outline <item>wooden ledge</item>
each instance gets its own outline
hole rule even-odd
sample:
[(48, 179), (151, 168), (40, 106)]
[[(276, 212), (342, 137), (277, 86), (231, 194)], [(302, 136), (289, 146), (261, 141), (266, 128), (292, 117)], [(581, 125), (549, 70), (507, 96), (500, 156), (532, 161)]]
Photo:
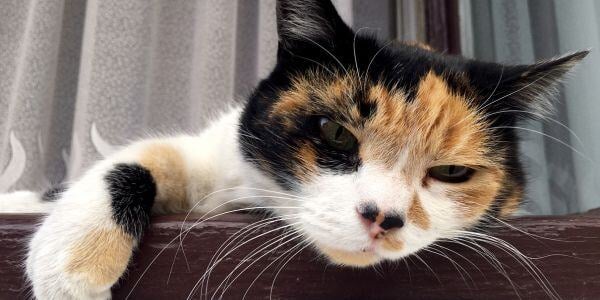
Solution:
[[(242, 263), (245, 255), (283, 232), (276, 231), (255, 239), (231, 254), (218, 265), (210, 278), (209, 291), (213, 291), (238, 264), (243, 263), (234, 273), (234, 277), (239, 275), (224, 295), (223, 299), (240, 299), (247, 292), (246, 299), (269, 299), (270, 293), (274, 299), (515, 299), (517, 290), (522, 299), (547, 299), (548, 297), (532, 275), (507, 253), (491, 246), (482, 244), (497, 257), (514, 286), (492, 264), (469, 248), (454, 244), (443, 244), (447, 249), (444, 254), (458, 263), (460, 267), (455, 266), (442, 256), (426, 252), (419, 253), (420, 258), (429, 265), (414, 257), (402, 262), (364, 269), (342, 268), (328, 265), (311, 250), (306, 249), (289, 261), (278, 275), (273, 285), (273, 280), (281, 265), (282, 253), (296, 245), (292, 243), (282, 245), (279, 249), (258, 259), (264, 252)], [(199, 216), (193, 216), (183, 223), (184, 215), (156, 217), (139, 250), (136, 254), (129, 272), (114, 290), (114, 299), (123, 299), (131, 292), (131, 299), (185, 299), (205, 270), (214, 253), (226, 239), (242, 228), (257, 220), (254, 215), (233, 215), (205, 222), (193, 228), (183, 242), (185, 256), (178, 249), (179, 241), (169, 244), (180, 232), (180, 228), (190, 228)], [(532, 259), (563, 299), (595, 299), (600, 296), (600, 211), (596, 210), (585, 214), (561, 216), (525, 217), (512, 220), (511, 225), (532, 235), (528, 235), (507, 227), (493, 229), (493, 235), (509, 242)], [(23, 278), (22, 261), (28, 236), (33, 232), (40, 217), (36, 215), (0, 215), (0, 299), (26, 298), (27, 294)], [(252, 238), (276, 227), (272, 226), (253, 233)], [(270, 264), (269, 268), (249, 287), (252, 282)], [(281, 245), (275, 240), (272, 246)], [(279, 257), (279, 262), (271, 263)]]

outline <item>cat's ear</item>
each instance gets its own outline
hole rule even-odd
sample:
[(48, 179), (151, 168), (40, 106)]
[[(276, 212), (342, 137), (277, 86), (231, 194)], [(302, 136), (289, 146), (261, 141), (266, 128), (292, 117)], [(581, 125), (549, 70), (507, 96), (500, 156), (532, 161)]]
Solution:
[(346, 25), (337, 12), (334, 6), (330, 0), (277, 0), (277, 25), (280, 47), (291, 48), (299, 44), (309, 45), (312, 44), (326, 45), (336, 40), (337, 37), (351, 33), (351, 29)]
[(590, 51), (581, 51), (552, 59), (538, 62), (530, 65), (503, 66), (495, 64), (482, 64), (471, 69), (471, 78), (479, 88), (479, 94), (483, 99), (480, 105), (490, 111), (509, 111), (522, 118), (545, 115), (553, 111), (552, 101), (556, 94), (558, 85), (568, 72), (587, 55)]

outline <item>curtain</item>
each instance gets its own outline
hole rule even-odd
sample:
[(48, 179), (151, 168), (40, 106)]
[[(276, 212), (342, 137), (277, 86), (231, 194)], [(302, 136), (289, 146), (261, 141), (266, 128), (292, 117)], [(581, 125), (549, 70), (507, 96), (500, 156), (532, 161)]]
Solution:
[[(5, 0), (0, 3), (0, 192), (24, 189), (40, 190), (62, 181), (74, 179), (96, 160), (113, 152), (116, 147), (144, 137), (184, 132), (199, 132), (209, 119), (232, 103), (247, 96), (258, 80), (268, 74), (275, 62), (277, 43), (274, 0), (126, 0)], [(396, 1), (343, 0), (335, 2), (343, 18), (355, 27), (368, 27), (384, 38), (395, 38), (396, 26)]]
[(519, 130), (523, 138), (522, 151), (530, 181), (527, 192), (527, 210), (540, 214), (559, 214), (585, 211), (600, 206), (600, 179), (596, 170), (600, 159), (600, 102), (597, 98), (600, 93), (600, 19), (600, 2), (592, 0), (531, 0), (527, 1), (513, 0), (461, 0), (460, 9), (463, 55), (493, 61), (508, 63), (530, 63), (538, 59), (550, 58), (559, 54), (585, 49), (592, 49), (591, 53), (564, 83), (555, 105), (556, 113), (546, 120), (518, 125), (524, 128)]
[[(144, 137), (184, 132), (199, 132), (208, 120), (233, 102), (244, 99), (259, 79), (267, 75), (274, 63), (277, 43), (274, 0), (52, 0), (6, 0), (0, 3), (0, 192), (24, 189), (40, 190), (62, 181), (74, 179), (96, 160), (113, 152), (116, 147)], [(577, 212), (600, 206), (600, 183), (595, 167), (600, 159), (600, 125), (595, 116), (600, 115), (600, 103), (595, 98), (600, 88), (600, 56), (593, 52), (566, 83), (557, 102), (557, 112), (550, 121), (523, 123), (523, 155), (530, 179), (527, 194), (527, 211), (540, 214)], [(509, 63), (527, 63), (577, 49), (599, 49), (600, 4), (592, 0), (528, 0), (459, 0), (461, 47), (464, 56)], [(342, 17), (356, 29), (367, 27), (383, 38), (424, 40), (423, 0), (334, 0)]]

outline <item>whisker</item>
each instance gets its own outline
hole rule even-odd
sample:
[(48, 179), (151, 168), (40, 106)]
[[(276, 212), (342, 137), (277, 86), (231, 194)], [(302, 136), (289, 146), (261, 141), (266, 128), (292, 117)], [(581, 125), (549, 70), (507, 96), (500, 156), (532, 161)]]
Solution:
[[(557, 242), (562, 242), (566, 243), (579, 242), (577, 241), (570, 241), (561, 239), (557, 239), (543, 236), (531, 233), (526, 231), (500, 219), (490, 214), (484, 215), (482, 220), (489, 222), (484, 225), (486, 227), (491, 227), (491, 225), (496, 224), (507, 227), (509, 229), (514, 230), (527, 236), (541, 243), (540, 239), (545, 240)], [(488, 206), (472, 201), (465, 202), (470, 206), (474, 206), (484, 208), (488, 208)]]
[[(303, 199), (303, 198), (296, 195), (265, 189), (260, 188), (248, 187), (238, 186), (240, 187), (233, 187), (221, 189), (212, 192), (206, 195), (195, 203), (193, 207), (189, 209), (189, 210), (181, 224), (180, 231), (180, 237), (183, 230), (183, 225), (187, 220), (189, 216), (199, 204), (215, 194), (227, 191), (240, 190), (239, 189), (265, 192), (292, 197), (294, 198)], [(238, 200), (243, 200), (238, 198), (239, 199), (234, 199), (227, 202), (223, 203), (212, 210), (204, 214), (201, 218), (206, 216), (217, 209), (228, 203)], [(179, 251), (179, 248), (184, 252), (183, 245), (183, 239), (180, 239), (180, 245), (176, 251), (174, 261)], [(297, 201), (290, 199), (288, 200)], [(188, 235), (186, 234), (184, 238)]]
[(356, 53), (356, 39), (361, 30), (366, 29), (369, 27), (362, 27), (355, 31), (353, 39), (353, 53), (356, 71), (358, 77), (359, 83), (360, 84), (362, 85), (362, 80), (360, 76), (360, 73), (358, 63), (358, 59)]
[[(451, 241), (468, 248), (472, 250), (478, 254), (486, 260), (496, 271), (504, 277), (511, 286), (513, 290), (519, 299), (521, 299), (520, 293), (517, 286), (511, 278), (500, 260), (490, 251), (486, 248), (479, 244), (469, 239), (461, 238), (462, 242), (457, 240)], [(478, 250), (472, 247), (480, 248)]]
[(467, 287), (468, 286), (469, 286), (465, 277), (463, 273), (467, 275), (468, 276), (470, 281), (474, 284), (474, 280), (473, 279), (467, 271), (458, 263), (447, 255), (428, 246), (428, 247), (422, 249), (423, 251), (431, 253), (441, 257), (444, 258), (450, 262), (459, 274), (459, 275)]
[[(284, 197), (275, 196), (261, 195), (255, 196), (248, 196), (240, 197), (224, 202), (202, 215), (199, 219), (202, 219), (222, 207), (232, 202), (242, 200), (259, 198), (276, 199), (281, 199), (295, 201), (301, 201), (301, 199), (295, 199)], [(186, 216), (181, 224), (180, 231), (180, 237), (183, 230), (183, 226), (187, 220), (188, 217), (192, 211), (202, 200), (199, 200), (190, 210)], [(187, 236), (187, 232), (180, 240), (180, 247), (183, 247), (183, 241)], [(178, 249), (177, 251), (175, 255), (177, 255)], [(203, 198), (204, 199), (207, 197)]]
[[(267, 248), (274, 244), (278, 241), (286, 238), (295, 233), (293, 231), (291, 234), (288, 232), (283, 232), (283, 233), (269, 239), (258, 246), (247, 254), (244, 258), (240, 260), (236, 266), (221, 282), (218, 287), (214, 289), (213, 297), (221, 287), (226, 284), (229, 279), (237, 269), (241, 267), (245, 262), (249, 260), (262, 250)], [(204, 294), (207, 298), (209, 294), (208, 291), (210, 273), (205, 272), (202, 277), (199, 278), (187, 297), (191, 297), (195, 292), (199, 286), (205, 286), (204, 290), (205, 290)], [(213, 265), (211, 271), (217, 266)], [(220, 259), (221, 260), (225, 258), (225, 256)]]
[(254, 233), (258, 230), (268, 226), (270, 221), (277, 222), (281, 219), (278, 217), (273, 217), (267, 219), (258, 221), (246, 226), (235, 233), (231, 236), (224, 242), (221, 245), (213, 255), (211, 258), (203, 275), (204, 279), (201, 278), (200, 288), (201, 294), (208, 294), (208, 292), (204, 293), (203, 291), (208, 290), (208, 286), (205, 287), (204, 281), (205, 282), (210, 280), (210, 274), (212, 270), (216, 264), (215, 260), (219, 258), (222, 252), (224, 252), (227, 247), (234, 242), (239, 238), (244, 238), (243, 233), (249, 232), (245, 235), (250, 235)]
[[(287, 234), (278, 240), (273, 242), (268, 245), (254, 251), (253, 251), (248, 255), (233, 269), (216, 289), (211, 298), (211, 300), (215, 298), (216, 294), (223, 285), (224, 288), (221, 293), (219, 298), (222, 298), (227, 289), (247, 270), (253, 265), (264, 257), (271, 253), (275, 251), (279, 248), (292, 241), (302, 237), (296, 232), (292, 232)], [(278, 242), (289, 237), (293, 236), (285, 242), (277, 246), (266, 252), (254, 260), (250, 263), (242, 270), (230, 281), (226, 287), (224, 285), (238, 268), (240, 268), (243, 263), (252, 258), (258, 253)]]
[(350, 78), (350, 76), (348, 70), (346, 69), (339, 59), (328, 50), (324, 47), (322, 46), (318, 43), (308, 37), (305, 36), (304, 38), (311, 42), (331, 56), (339, 65), (345, 72)]
[(385, 279), (384, 272), (384, 271), (381, 264), (376, 264), (372, 265), (372, 268), (379, 277), (383, 279), (384, 277)]
[(534, 240), (538, 241), (538, 239), (547, 240), (557, 242), (577, 242), (575, 241), (569, 241), (565, 240), (546, 237), (528, 232), (513, 225), (502, 220), (491, 215), (487, 215), (484, 217), (489, 218), (498, 223), (511, 229), (521, 233), (534, 239)]
[[(182, 231), (183, 225), (187, 220), (189, 216), (194, 210), (198, 205), (210, 197), (218, 193), (228, 191), (236, 190), (241, 189), (257, 191), (267, 192), (290, 197), (297, 199), (290, 199), (282, 198), (288, 200), (299, 201), (298, 199), (306, 199), (301, 197), (281, 192), (264, 189), (249, 187), (243, 187), (234, 187), (221, 189), (210, 193), (205, 196), (196, 202), (194, 206), (190, 208), (184, 219), (182, 223), (182, 227), (180, 228), (180, 232)], [(223, 203), (204, 214), (203, 217), (209, 214), (219, 208), (225, 205), (234, 201), (237, 201), (245, 199), (244, 197), (240, 197)], [(256, 198), (265, 197), (271, 198), (276, 196), (265, 195), (261, 196), (246, 196), (248, 197), (252, 197)]]
[[(285, 267), (291, 260), (305, 249), (311, 245), (311, 242), (307, 242), (305, 246), (302, 247), (289, 257), (279, 269), (275, 275), (271, 284), (269, 298), (271, 300), (273, 295), (273, 293), (274, 285), (278, 276)], [(302, 243), (297, 244), (302, 246)]]
[(544, 79), (547, 75), (551, 74), (551, 71), (548, 71), (529, 83), (522, 87), (508, 94), (494, 100), (489, 103), (484, 105), (481, 109), (480, 111), (482, 111), (493, 104), (498, 102), (519, 92), (527, 88), (536, 83), (540, 80)]
[(596, 163), (594, 160), (584, 154), (567, 143), (555, 137), (545, 133), (535, 130), (527, 128), (515, 126), (496, 126), (491, 128), (492, 129), (518, 129), (530, 132), (539, 134), (552, 140), (566, 147), (577, 154), (581, 157), (587, 160), (591, 163), (595, 165)]
[(407, 269), (409, 278), (409, 284), (413, 285), (412, 284), (412, 278), (409, 265), (407, 260), (406, 258), (402, 258), (402, 260), (404, 263)]
[[(232, 241), (224, 247), (222, 245), (219, 249), (223, 248), (222, 252), (218, 250), (216, 254), (214, 256), (213, 254), (214, 262), (212, 258), (208, 266), (209, 266), (203, 275), (199, 280), (206, 281), (206, 288), (208, 288), (208, 282), (210, 278), (212, 272), (217, 266), (220, 262), (238, 249), (252, 241), (276, 231), (292, 227), (300, 223), (298, 222), (282, 226), (276, 228), (260, 234), (249, 239), (244, 241), (240, 241), (235, 247), (224, 254), (221, 253), (225, 251), (226, 247), (233, 243)], [(257, 228), (258, 229), (267, 226), (272, 223), (284, 220), (290, 220), (296, 218), (294, 217), (284, 218), (286, 219), (281, 218), (271, 222), (268, 224), (264, 224)]]
[[(231, 236), (220, 246), (212, 257), (208, 264), (207, 268), (202, 277), (206, 276), (206, 281), (208, 281), (211, 273), (213, 269), (221, 260), (217, 260), (225, 249), (239, 238), (244, 238), (243, 234), (247, 232), (246, 236), (247, 235), (251, 235), (258, 230), (267, 226), (273, 223), (293, 218), (296, 214), (286, 215), (273, 217), (261, 220), (248, 225), (243, 228), (239, 230)], [(231, 251), (225, 255), (225, 257), (231, 253)], [(199, 287), (203, 290), (203, 284)], [(277, 231), (281, 228), (276, 228)]]
[(531, 260), (532, 259), (521, 252), (511, 244), (499, 238), (491, 236), (486, 234), (466, 231), (456, 231), (462, 235), (491, 245), (506, 253), (518, 262), (538, 283), (550, 298), (555, 299), (561, 299), (545, 275)]
[[(495, 255), (486, 248), (476, 243), (471, 244), (472, 240), (465, 240), (467, 237), (459, 236), (454, 238), (445, 238), (440, 240), (442, 240), (458, 244), (471, 250), (483, 257), (494, 269), (505, 277), (512, 285), (512, 281), (504, 268), (503, 264), (499, 261)], [(480, 248), (479, 250), (475, 248), (474, 247)], [(517, 292), (516, 289), (515, 287), (515, 292)]]
[(292, 55), (306, 60), (316, 64), (318, 65), (330, 73), (330, 75), (335, 76), (335, 73), (330, 69), (319, 62), (315, 60), (299, 55), (293, 52), (288, 49), (284, 49), (284, 50)]
[(236, 209), (217, 214), (209, 217), (199, 222), (196, 222), (183, 232), (179, 234), (175, 237), (160, 250), (150, 262), (148, 266), (144, 270), (134, 284), (132, 288), (128, 294), (125, 299), (129, 298), (143, 277), (158, 258), (171, 244), (180, 238), (183, 233), (187, 233), (196, 227), (204, 222), (208, 221), (226, 214), (237, 212), (249, 211), (259, 209), (276, 209), (280, 208), (291, 209), (296, 208), (294, 209), (299, 209), (302, 207), (282, 207), (266, 206), (261, 207), (253, 207)]
[[(365, 75), (367, 79), (368, 77), (369, 71), (372, 64), (379, 53), (383, 51), (386, 47), (393, 43), (393, 40), (390, 40), (381, 47), (374, 55), (371, 59), (369, 63), (365, 72)], [(366, 80), (365, 81), (365, 85), (363, 85), (363, 88), (367, 87), (366, 86)]]
[[(284, 232), (278, 236), (282, 238), (275, 237), (263, 243), (248, 253), (240, 262), (237, 267), (241, 267), (243, 263), (248, 261), (252, 261), (252, 258), (259, 254), (270, 247), (274, 245), (273, 251), (269, 251), (270, 254), (280, 247), (292, 240), (286, 240), (286, 238), (291, 236), (295, 239), (304, 236), (298, 229), (293, 228), (293, 226), (286, 226), (286, 228), (280, 228), (284, 230)], [(230, 287), (233, 282), (228, 282), (226, 290)], [(238, 276), (250, 267), (252, 265), (248, 265)], [(264, 255), (254, 261), (252, 264), (260, 259), (267, 255)], [(230, 275), (233, 275), (235, 268), (230, 273)], [(296, 225), (301, 222), (297, 222), (291, 225)], [(226, 279), (231, 277), (228, 276)]]
[[(266, 209), (302, 209), (302, 207), (294, 206), (254, 206), (252, 207), (242, 208), (228, 211), (227, 213), (235, 212), (240, 211), (248, 211)], [(232, 201), (228, 201), (211, 210), (200, 217), (198, 219), (192, 226), (193, 227), (205, 221), (203, 218), (209, 215), (220, 207)], [(264, 196), (247, 196), (245, 197), (239, 197), (233, 200), (240, 200), (256, 198), (265, 198)], [(293, 200), (288, 198), (278, 197), (267, 197), (266, 198), (272, 198), (278, 199)], [(185, 234), (181, 240), (183, 240), (188, 236), (189, 230)], [(186, 223), (182, 223), (182, 225)], [(217, 214), (220, 215), (222, 214)]]
[[(500, 72), (499, 78), (496, 84), (491, 93), (482, 103), (483, 103), (483, 107), (476, 109), (476, 113), (481, 113), (488, 106), (485, 103), (491, 99), (497, 90), (502, 80), (504, 72), (504, 64), (501, 69), (501, 74)], [(450, 129), (460, 124), (466, 120), (471, 114), (463, 118), (458, 122), (457, 122), (450, 127)], [(471, 101), (476, 99), (472, 99), (468, 101), (469, 105), (474, 103)]]
[(493, 96), (497, 90), (502, 80), (504, 72), (504, 65), (502, 65), (501, 72), (499, 76), (499, 78), (494, 88), (491, 93), (484, 101), (484, 106), (479, 110), (482, 111), (489, 105), (485, 104), (485, 103), (489, 101)]
[(495, 115), (505, 113), (522, 113), (532, 115), (537, 117), (542, 120), (547, 120), (560, 126), (569, 132), (577, 141), (582, 148), (586, 146), (585, 145), (582, 140), (573, 130), (563, 123), (553, 118), (544, 115), (540, 113), (522, 110), (503, 110), (501, 111), (493, 112), (485, 115), (486, 118)]
[(477, 270), (481, 275), (485, 276), (485, 275), (479, 267), (473, 262), (472, 261), (456, 251), (453, 250), (438, 244), (433, 244), (430, 246), (437, 248), (441, 248), (440, 251), (446, 251), (450, 252), (455, 255), (456, 255), (467, 262)]
[(441, 285), (441, 281), (440, 279), (435, 272), (418, 254), (419, 253), (415, 253), (411, 256), (413, 256), (426, 266), (432, 273), (435, 277), (439, 284), (440, 283)]
[(248, 293), (251, 289), (251, 288), (254, 284), (261, 276), (267, 270), (280, 259), (293, 251), (299, 247), (303, 245), (303, 243), (298, 243), (298, 244), (287, 250), (277, 257), (270, 263), (260, 272), (255, 276), (254, 280), (250, 283), (244, 294), (241, 300), (245, 299)]
[(297, 198), (303, 199), (303, 198), (296, 195), (294, 195), (282, 192), (265, 189), (259, 188), (240, 186), (236, 187), (232, 187), (220, 189), (212, 192), (206, 195), (202, 198), (200, 200), (196, 201), (196, 204), (191, 208), (190, 209), (183, 222), (185, 222), (189, 216), (199, 204), (215, 194), (227, 191), (241, 190), (248, 190), (265, 192)]

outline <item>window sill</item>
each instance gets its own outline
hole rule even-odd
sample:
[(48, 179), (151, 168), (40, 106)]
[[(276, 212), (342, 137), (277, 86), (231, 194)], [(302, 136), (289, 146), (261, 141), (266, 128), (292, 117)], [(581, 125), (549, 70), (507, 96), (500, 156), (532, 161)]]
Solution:
[[(264, 252), (255, 257), (256, 264), (241, 272), (249, 263), (245, 263), (233, 276), (240, 275), (227, 291), (224, 298), (239, 299), (248, 291), (247, 299), (268, 298), (271, 291), (274, 299), (354, 298), (451, 299), (480, 298), (483, 293), (486, 299), (500, 299), (515, 298), (515, 288), (524, 299), (548, 298), (536, 280), (511, 255), (489, 245), (485, 245), (500, 261), (515, 287), (486, 260), (464, 246), (448, 245), (444, 254), (460, 264), (457, 268), (445, 258), (428, 252), (420, 252), (419, 256), (431, 269), (414, 256), (406, 261), (365, 269), (357, 269), (329, 266), (311, 250), (304, 250), (287, 263), (273, 285), (273, 278), (282, 265), (278, 262), (271, 263), (294, 244), (281, 246), (282, 251), (276, 251), (257, 260)], [(184, 222), (184, 215), (156, 217), (135, 256), (130, 270), (113, 291), (115, 299), (125, 298), (135, 285), (131, 296), (135, 299), (185, 299), (204, 272), (213, 255), (226, 239), (242, 228), (255, 221), (256, 217), (248, 215), (232, 215), (205, 222), (192, 229), (183, 242), (186, 257), (178, 250), (180, 227), (189, 228), (198, 217), (193, 215)], [(505, 226), (495, 229), (493, 235), (509, 242), (533, 260), (561, 296), (566, 299), (579, 298), (593, 298), (600, 295), (600, 209), (583, 214), (560, 216), (523, 217), (512, 220), (511, 225), (538, 237), (531, 236)], [(26, 298), (27, 293), (21, 267), (27, 239), (39, 220), (39, 215), (0, 215), (0, 299)], [(277, 231), (257, 238), (233, 253), (221, 262), (210, 277), (211, 292), (251, 251), (283, 232)], [(270, 263), (269, 267), (248, 290), (251, 283)], [(147, 268), (162, 249), (163, 253)], [(273, 226), (259, 231), (267, 232)]]

